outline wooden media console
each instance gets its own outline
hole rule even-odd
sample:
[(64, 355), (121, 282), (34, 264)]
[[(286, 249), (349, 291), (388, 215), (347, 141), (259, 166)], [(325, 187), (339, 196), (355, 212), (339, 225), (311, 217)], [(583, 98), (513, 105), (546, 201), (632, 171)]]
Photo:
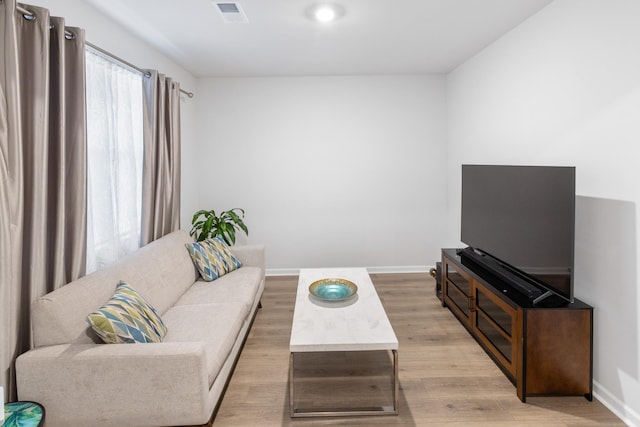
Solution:
[(495, 362), (516, 387), (519, 399), (524, 403), (527, 396), (554, 395), (583, 395), (587, 400), (592, 400), (593, 340), (593, 308), (577, 299), (572, 303), (566, 303), (556, 307), (534, 306), (524, 297), (506, 283), (479, 267), (464, 264), (456, 249), (442, 249), (442, 305), (449, 308), (452, 312)]

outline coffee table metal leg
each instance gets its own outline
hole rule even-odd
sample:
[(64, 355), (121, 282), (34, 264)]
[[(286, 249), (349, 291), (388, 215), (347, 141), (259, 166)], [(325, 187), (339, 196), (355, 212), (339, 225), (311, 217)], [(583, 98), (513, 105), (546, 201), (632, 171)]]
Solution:
[(398, 350), (392, 350), (394, 362), (394, 390), (393, 395), (394, 393), (394, 400), (393, 413), (397, 415), (399, 406), (399, 388), (398, 365)]
[(294, 407), (294, 377), (293, 379), (294, 371), (294, 353), (292, 352), (290, 353), (289, 370), (289, 389), (290, 417), (294, 417), (295, 410)]
[(295, 408), (294, 403), (294, 353), (290, 352), (289, 379), (289, 395), (290, 417), (316, 417), (339, 416), (385, 415), (397, 415), (399, 412), (399, 388), (398, 365), (398, 350), (391, 350), (393, 357), (393, 407), (354, 408), (353, 409), (341, 408), (322, 410), (318, 410)]

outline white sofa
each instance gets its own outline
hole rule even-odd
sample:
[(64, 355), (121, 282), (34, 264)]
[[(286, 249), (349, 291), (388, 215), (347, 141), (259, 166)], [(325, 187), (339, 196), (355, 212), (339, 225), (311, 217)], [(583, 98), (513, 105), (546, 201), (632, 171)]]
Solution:
[[(186, 231), (177, 231), (153, 242), (118, 264), (88, 275), (36, 300), (32, 306), (32, 324), (34, 348), (18, 357), (16, 363), (18, 399), (39, 402), (46, 408), (46, 426), (157, 426), (206, 424), (216, 411), (259, 306), (264, 286), (264, 246), (233, 246), (232, 251), (243, 263), (242, 267), (211, 282), (202, 282), (184, 244), (194, 241)], [(128, 344), (103, 344), (87, 323), (86, 316), (109, 300), (119, 280), (124, 280), (156, 308), (168, 330), (162, 343)]]

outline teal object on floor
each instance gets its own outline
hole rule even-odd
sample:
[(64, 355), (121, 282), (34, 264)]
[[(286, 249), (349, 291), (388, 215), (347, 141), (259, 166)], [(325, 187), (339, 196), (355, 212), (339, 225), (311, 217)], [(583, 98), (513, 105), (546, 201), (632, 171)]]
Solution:
[(41, 426), (43, 422), (45, 414), (44, 408), (40, 404), (33, 402), (10, 402), (4, 404), (4, 412), (5, 420), (1, 427), (34, 427)]

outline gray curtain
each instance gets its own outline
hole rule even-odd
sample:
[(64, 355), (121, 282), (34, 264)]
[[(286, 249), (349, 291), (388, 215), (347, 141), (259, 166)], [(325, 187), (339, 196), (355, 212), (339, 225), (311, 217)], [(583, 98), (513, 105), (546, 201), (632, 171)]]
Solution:
[[(0, 383), (7, 392), (5, 398), (14, 400), (16, 395), (13, 365), (16, 357), (31, 347), (30, 305), (33, 300), (83, 275), (85, 267), (86, 239), (86, 150), (84, 48), (84, 33), (82, 29), (64, 27), (64, 19), (50, 18), (48, 10), (29, 5), (17, 5), (15, 0), (0, 1), (0, 302)], [(25, 15), (17, 6), (23, 7), (33, 14)]]
[(180, 92), (179, 83), (153, 70), (148, 70), (149, 76), (144, 79), (144, 147), (143, 185), (141, 246), (180, 228)]

